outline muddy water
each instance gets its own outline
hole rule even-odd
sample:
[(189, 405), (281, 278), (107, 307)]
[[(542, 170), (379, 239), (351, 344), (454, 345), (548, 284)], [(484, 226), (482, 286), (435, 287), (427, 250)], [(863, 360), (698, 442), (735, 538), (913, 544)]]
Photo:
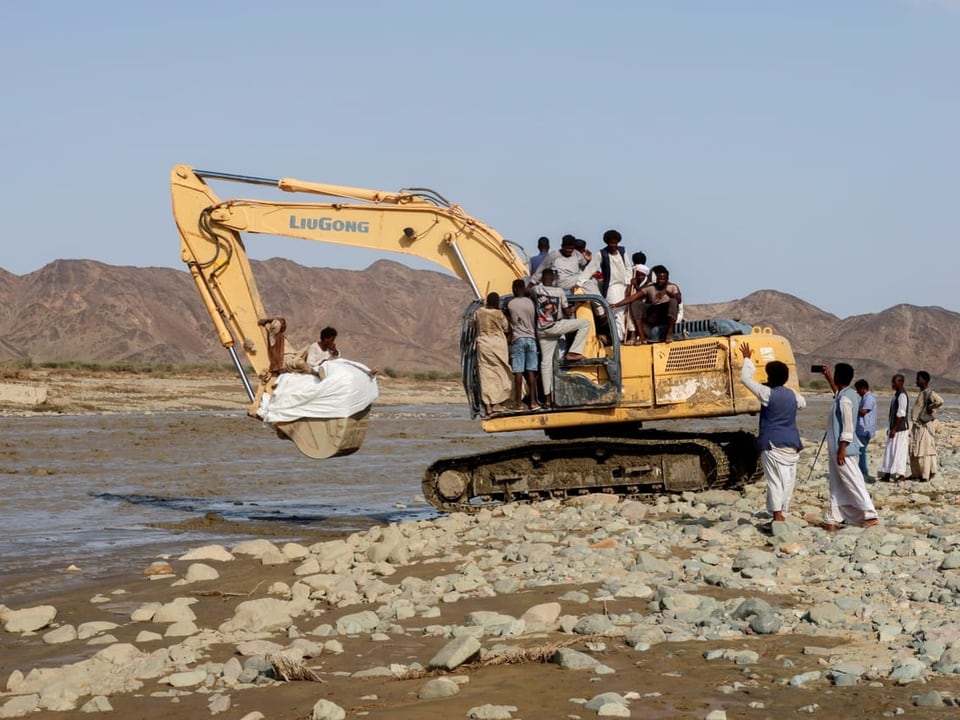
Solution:
[(389, 407), (373, 413), (365, 446), (352, 456), (316, 462), (300, 454), (290, 442), (278, 439), (271, 429), (239, 412), (205, 412), (0, 418), (0, 562), (6, 571), (46, 565), (58, 568), (85, 563), (113, 550), (146, 545), (159, 551), (213, 541), (219, 532), (233, 537), (247, 526), (254, 535), (269, 534), (272, 524), (277, 535), (296, 534), (298, 530), (341, 532), (384, 522), (434, 516), (434, 509), (422, 500), (420, 484), (425, 467), (438, 457), (491, 449), (543, 435), (517, 432), (508, 436), (485, 436), (459, 405)]
[[(322, 461), (308, 459), (262, 424), (238, 412), (214, 411), (182, 413), (51, 416), (0, 419), (0, 561), (5, 571), (102, 563), (104, 555), (138, 547), (153, 553), (168, 552), (246, 534), (296, 538), (304, 533), (340, 533), (387, 522), (432, 517), (437, 513), (422, 499), (420, 485), (424, 469), (437, 458), (490, 450), (518, 443), (544, 440), (539, 431), (485, 436), (463, 406), (445, 404), (387, 407), (374, 411), (365, 445), (353, 456)], [(661, 425), (666, 429), (754, 429), (757, 419), (745, 417), (682, 425)], [(827, 405), (815, 399), (804, 413), (805, 437), (818, 442)]]

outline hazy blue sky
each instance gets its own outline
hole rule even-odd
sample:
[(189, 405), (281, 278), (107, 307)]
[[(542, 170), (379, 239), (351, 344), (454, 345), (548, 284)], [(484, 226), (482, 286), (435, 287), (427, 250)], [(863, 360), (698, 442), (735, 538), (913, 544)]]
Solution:
[[(82, 2), (35, 1), (0, 4), (3, 253), (0, 266), (18, 275), (33, 272), (56, 258), (89, 258), (117, 265), (182, 267), (169, 201), (168, 172), (177, 162), (225, 172), (384, 188), (429, 186), (533, 252), (538, 235), (576, 234), (598, 248), (605, 228), (620, 228), (627, 246), (667, 265), (689, 304), (732, 300), (766, 287), (793, 294), (843, 318), (904, 303), (960, 309), (960, 0), (739, 0), (403, 2)], [(308, 266), (363, 268), (381, 256), (332, 245), (250, 235), (247, 246), (253, 258), (285, 257)], [(249, 196), (252, 190), (224, 184), (220, 197)]]

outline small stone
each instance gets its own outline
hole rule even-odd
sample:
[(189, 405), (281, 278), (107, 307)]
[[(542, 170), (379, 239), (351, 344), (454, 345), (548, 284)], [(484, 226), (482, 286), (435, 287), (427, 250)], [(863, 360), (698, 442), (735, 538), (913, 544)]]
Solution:
[(803, 686), (807, 683), (819, 680), (822, 676), (821, 672), (817, 671), (808, 671), (791, 677), (789, 681), (790, 686), (797, 687)]
[(28, 715), (39, 709), (40, 701), (40, 696), (37, 694), (24, 695), (16, 696), (6, 701), (0, 708), (0, 717), (8, 718), (21, 717)]
[(188, 637), (197, 633), (199, 629), (193, 621), (189, 620), (185, 620), (171, 623), (164, 633), (164, 637)]
[(214, 695), (209, 699), (208, 708), (211, 715), (216, 715), (226, 711), (231, 707), (231, 699), (229, 695)]
[(236, 558), (221, 545), (210, 545), (190, 550), (178, 559), (185, 561), (202, 561), (200, 560), (225, 562), (234, 560)]
[(78, 634), (73, 625), (67, 624), (46, 633), (42, 636), (43, 642), (47, 644), (60, 644), (72, 641), (78, 639)]
[(164, 681), (173, 687), (178, 688), (193, 687), (199, 685), (205, 681), (207, 676), (206, 670), (200, 669), (195, 670), (175, 673), (167, 677)]
[(134, 622), (149, 622), (155, 615), (162, 606), (162, 604), (158, 602), (150, 602), (142, 605), (131, 613), (131, 620)]
[(559, 648), (554, 653), (550, 661), (558, 666), (562, 669), (575, 670), (592, 669), (599, 664), (595, 658), (571, 648)]
[(893, 681), (900, 685), (904, 685), (921, 679), (925, 668), (924, 663), (914, 658), (906, 658), (895, 662), (895, 666), (889, 677)]
[(118, 624), (107, 621), (91, 621), (80, 624), (77, 629), (77, 638), (82, 640), (90, 638), (103, 633), (117, 628)]
[(834, 603), (827, 602), (819, 604), (810, 609), (807, 615), (809, 620), (816, 625), (826, 626), (843, 624), (846, 619), (845, 613)]
[(629, 708), (625, 705), (613, 702), (615, 703), (607, 703), (601, 706), (597, 711), (597, 715), (600, 717), (630, 717), (631, 715)]
[(914, 705), (918, 707), (944, 707), (944, 702), (941, 693), (935, 690), (932, 690), (916, 696), (914, 699)]
[(53, 606), (46, 605), (16, 610), (10, 610), (3, 614), (4, 629), (8, 632), (15, 632), (19, 633), (34, 632), (50, 625), (56, 617), (57, 611)]
[(627, 706), (627, 701), (623, 696), (615, 692), (606, 692), (595, 696), (585, 703), (584, 707), (589, 710), (597, 711), (601, 707), (607, 704), (614, 703)]
[(433, 699), (453, 696), (460, 692), (459, 684), (448, 678), (434, 678), (425, 683), (420, 689), (417, 696), (420, 699)]
[(104, 712), (112, 712), (113, 708), (107, 697), (101, 695), (92, 697), (88, 702), (81, 706), (80, 711), (85, 713)]
[(142, 574), (147, 576), (170, 575), (174, 575), (174, 568), (166, 561), (155, 561), (142, 570)]
[(220, 577), (219, 572), (211, 566), (201, 563), (192, 563), (188, 568), (185, 574), (184, 579), (189, 583), (214, 580)]
[(344, 720), (346, 716), (345, 710), (338, 705), (325, 699), (320, 699), (313, 707), (311, 718), (313, 720)]
[(451, 641), (437, 652), (427, 665), (431, 668), (444, 668), (451, 670), (468, 660), (480, 650), (481, 645), (479, 640), (471, 635), (464, 635)]
[(488, 704), (471, 708), (466, 716), (472, 720), (511, 720), (513, 711), (514, 713), (519, 709), (515, 706)]

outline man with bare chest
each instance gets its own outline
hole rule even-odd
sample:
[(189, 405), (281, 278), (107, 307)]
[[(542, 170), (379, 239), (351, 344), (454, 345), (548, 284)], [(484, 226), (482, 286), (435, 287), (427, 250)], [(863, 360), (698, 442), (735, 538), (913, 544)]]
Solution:
[(656, 265), (650, 270), (655, 279), (654, 283), (643, 287), (635, 293), (612, 305), (614, 309), (640, 300), (640, 325), (637, 329), (637, 343), (646, 343), (652, 328), (658, 325), (665, 325), (664, 342), (672, 342), (682, 296), (680, 289), (676, 284), (669, 282), (669, 270), (664, 265)]

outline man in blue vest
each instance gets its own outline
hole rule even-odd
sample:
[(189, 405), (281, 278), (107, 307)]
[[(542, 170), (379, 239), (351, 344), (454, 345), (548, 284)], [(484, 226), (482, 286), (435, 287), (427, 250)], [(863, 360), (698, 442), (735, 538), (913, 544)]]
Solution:
[(904, 480), (907, 471), (909, 455), (909, 445), (910, 413), (909, 400), (904, 387), (905, 378), (903, 374), (897, 373), (891, 378), (891, 386), (894, 393), (889, 407), (887, 440), (882, 457), (880, 472), (880, 480), (898, 482)]
[(856, 434), (856, 421), (859, 405), (859, 397), (851, 385), (854, 375), (854, 368), (846, 363), (837, 363), (831, 376), (829, 368), (824, 366), (823, 372), (828, 382), (835, 391), (835, 397), (830, 416), (827, 433), (829, 472), (830, 507), (820, 526), (831, 532), (837, 530), (840, 525), (868, 527), (878, 524), (878, 515), (869, 494), (858, 463), (860, 444)]
[(806, 406), (805, 399), (797, 392), (784, 386), (789, 376), (789, 368), (781, 361), (772, 361), (766, 364), (767, 384), (760, 384), (754, 378), (756, 368), (752, 360), (752, 350), (747, 342), (742, 342), (739, 348), (743, 357), (741, 381), (761, 402), (758, 437), (758, 445), (767, 488), (766, 500), (767, 510), (773, 515), (773, 521), (760, 525), (760, 531), (769, 534), (773, 532), (773, 522), (784, 522), (795, 486), (797, 465), (802, 444), (796, 422), (797, 410)]

